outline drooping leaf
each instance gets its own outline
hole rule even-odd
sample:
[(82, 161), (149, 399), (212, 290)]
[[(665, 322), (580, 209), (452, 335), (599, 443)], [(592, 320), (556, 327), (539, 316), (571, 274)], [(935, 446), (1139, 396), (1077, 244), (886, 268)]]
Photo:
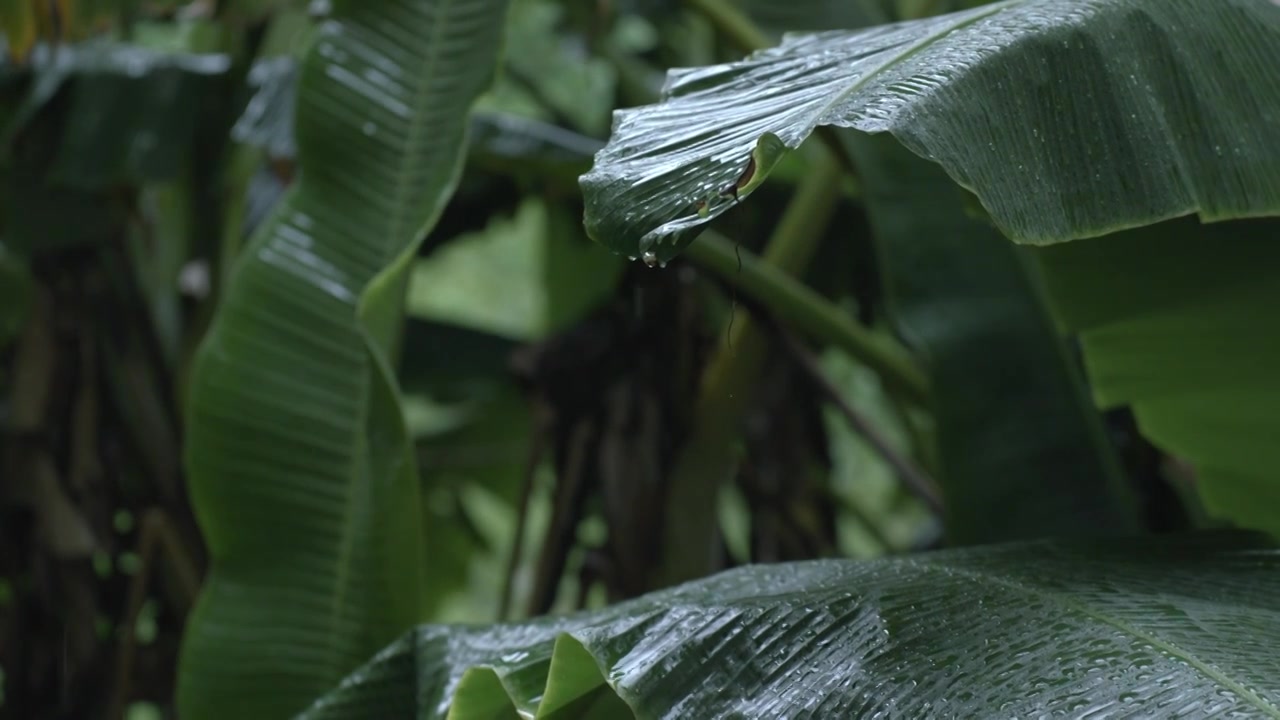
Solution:
[[(940, 454), (937, 473), (947, 497), (945, 525), (950, 542), (960, 544), (1137, 529), (1136, 511), (1082, 387), (1016, 249), (991, 228), (966, 214), (959, 191), (942, 171), (889, 141), (846, 134), (841, 138), (855, 147), (866, 207), (872, 221), (887, 298), (896, 327), (925, 356), (931, 374), (934, 450)], [(748, 0), (742, 4), (756, 22), (781, 31), (849, 29), (887, 22), (890, 3), (809, 1), (781, 3)], [(850, 490), (866, 494), (871, 480), (863, 460)], [(844, 422), (830, 425), (834, 453)], [(881, 511), (868, 522), (896, 515)]]
[(487, 628), (434, 626), (418, 628), (385, 650), (301, 716), (313, 720), (401, 717), (439, 718), (494, 717), (503, 706), (540, 719), (577, 701), (590, 705), (616, 695), (612, 717), (627, 717), (622, 702), (638, 717), (1023, 717), (1128, 714), (1150, 717), (1280, 717), (1280, 665), (1273, 650), (1280, 637), (1280, 552), (1255, 538), (1183, 536), (1120, 542), (1042, 542), (942, 552), (864, 562), (837, 560), (742, 568), (592, 613)]
[(285, 199), (243, 252), (197, 362), (190, 392), (186, 466), (194, 505), (209, 547), (212, 568), (185, 634), (178, 700), (184, 717), (283, 717), (297, 711), (359, 662), (421, 618), (425, 572), (418, 486), (391, 365), (409, 262), (455, 186), (466, 138), (467, 110), (491, 80), (507, 3), (503, 0), (349, 0), (337, 3), (319, 30), (300, 72), (296, 133), (301, 174)]
[(864, 184), (864, 198), (875, 235), (890, 313), (902, 336), (923, 354), (930, 374), (940, 479), (945, 496), (947, 539), (962, 544), (1139, 529), (1137, 506), (1102, 431), (1100, 420), (1053, 324), (1034, 274), (1030, 274), (1023, 251), (965, 212), (961, 192), (937, 166), (916, 157), (889, 138), (863, 136), (850, 143)]
[(835, 125), (870, 132), (890, 132), (915, 153), (941, 164), (953, 179), (974, 191), (1001, 230), (1015, 240), (1038, 243), (1096, 235), (1191, 213), (1213, 220), (1280, 212), (1280, 148), (1271, 131), (1280, 119), (1280, 76), (1268, 70), (1280, 63), (1280, 6), (1261, 0), (1165, 0), (1007, 0), (960, 13), (857, 31), (797, 35), (739, 62), (670, 73), (662, 104), (618, 112), (612, 138), (582, 182), (587, 202), (586, 224), (593, 237), (620, 254), (637, 257), (652, 251), (660, 262), (673, 256), (690, 240), (692, 230), (732, 206), (736, 199), (719, 192), (742, 174), (758, 137), (772, 132), (794, 148), (819, 125)]
[(1036, 250), (1059, 316), (1070, 330), (1079, 332), (1096, 400), (1103, 407), (1132, 405), (1142, 432), (1160, 447), (1195, 466), (1197, 488), (1207, 510), (1215, 516), (1280, 536), (1280, 426), (1275, 417), (1280, 404), (1280, 338), (1273, 320), (1280, 308), (1280, 287), (1269, 270), (1280, 265), (1280, 224), (1273, 220), (1251, 220), (1202, 226), (1188, 218), (1136, 230)]

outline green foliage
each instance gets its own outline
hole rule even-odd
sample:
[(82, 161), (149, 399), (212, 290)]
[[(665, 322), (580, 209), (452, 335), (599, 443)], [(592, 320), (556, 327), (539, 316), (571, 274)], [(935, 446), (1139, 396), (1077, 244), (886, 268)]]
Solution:
[(484, 628), (425, 626), (406, 635), (301, 716), (310, 720), (350, 720), (385, 717), (457, 718), (550, 717), (598, 718), (637, 717), (869, 717), (879, 713), (917, 717), (1006, 715), (1081, 715), (1123, 708), (1165, 715), (1205, 716), (1217, 713), (1256, 717), (1280, 717), (1280, 668), (1271, 649), (1280, 641), (1280, 617), (1273, 599), (1280, 590), (1280, 553), (1254, 537), (1208, 537), (1107, 542), (1042, 542), (933, 553), (871, 561), (824, 561), (739, 569), (592, 613)]
[(1028, 273), (1023, 251), (965, 212), (960, 191), (939, 168), (910, 154), (890, 138), (854, 137), (851, 142), (865, 186), (865, 201), (879, 250), (890, 313), (906, 340), (923, 351), (930, 371), (941, 481), (946, 501), (946, 525), (949, 541), (962, 544), (1063, 535), (1137, 530), (1140, 526), (1133, 497), (1125, 484), (1079, 376), (1053, 326), (1035, 277)]
[[(166, 553), (128, 535), (135, 523), (155, 530), (155, 507), (92, 509), (86, 489), (138, 482), (114, 466), (121, 435), (169, 485), (138, 503), (186, 513), (175, 465), (179, 446), (211, 566), (183, 638), (178, 690), (182, 717), (515, 718), (1177, 714), (1280, 717), (1278, 551), (1260, 537), (1225, 535), (1068, 539), (901, 556), (925, 547), (1171, 527), (1158, 493), (1194, 487), (1215, 519), (1280, 533), (1278, 341), (1271, 329), (1275, 222), (1280, 207), (1280, 151), (1269, 135), (1280, 114), (1280, 9), (1266, 0), (794, 0), (626, 0), (580, 3), (505, 0), (227, 0), (219, 3), (0, 0), (8, 51), (0, 84), (0, 472), (45, 484), (0, 494), (0, 528), (34, 559), (0, 558), (0, 635), (41, 601), (33, 576), (109, 599), (121, 586), (92, 519), (115, 517), (129, 608), (87, 603), (77, 621), (99, 638), (87, 651), (57, 628), (58, 652), (0, 650), (1, 705), (43, 671), (13, 659), (59, 657), (48, 687), (99, 674), (108, 642), (121, 641), (108, 716), (165, 713), (168, 691), (131, 688), (132, 640), (175, 648), (204, 560), (148, 575)], [(441, 625), (512, 617), (510, 600), (533, 613), (622, 602), (601, 610), (485, 626)], [(746, 567), (636, 599), (646, 589), (744, 562), (890, 556)], [(1086, 391), (1104, 409), (1130, 407), (1153, 448), (1108, 417), (1109, 439)], [(1046, 309), (1079, 337), (1088, 388)], [(84, 587), (58, 548), (74, 545), (98, 574)], [(664, 65), (691, 65), (670, 75), (661, 104), (619, 111), (606, 147), (610, 109), (655, 102)], [(827, 30), (736, 60), (788, 30)], [(73, 316), (98, 297), (96, 328)], [(157, 597), (176, 577), (188, 600)], [(188, 434), (167, 413), (185, 402)], [(213, 316), (192, 367), (186, 360)]]
[(1144, 435), (1194, 467), (1196, 487), (1211, 515), (1280, 535), (1280, 450), (1275, 409), (1280, 406), (1280, 337), (1270, 319), (1280, 305), (1280, 288), (1267, 270), (1280, 261), (1275, 220), (1242, 221), (1204, 226), (1186, 219), (1094, 239), (1040, 249), (1036, 253), (1065, 326), (1079, 333), (1096, 400), (1101, 407), (1132, 406)]
[[(1011, 239), (1033, 243), (1079, 239), (1194, 212), (1207, 221), (1280, 213), (1280, 155), (1265, 137), (1266, 118), (1280, 116), (1280, 87), (1220, 80), (1256, 76), (1255, 63), (1280, 58), (1280, 9), (1268, 3), (1235, 1), (1207, 5), (1178, 0), (1155, 6), (1128, 0), (1014, 0), (889, 28), (795, 37), (743, 61), (706, 70), (679, 71), (668, 85), (663, 104), (622, 112), (615, 135), (584, 179), (588, 231), (616, 252), (648, 252), (661, 261), (682, 249), (694, 229), (734, 204), (732, 197), (695, 207), (710, 189), (722, 187), (743, 172), (751, 147), (767, 131), (796, 146), (817, 126), (827, 124), (891, 133), (906, 147), (941, 165), (962, 186), (973, 189), (993, 222)], [(1272, 458), (1234, 432), (1214, 450), (1210, 465), (1229, 454), (1233, 479), (1219, 486), (1220, 497), (1211, 504), (1232, 519), (1254, 527), (1273, 527), (1272, 510), (1249, 511), (1242, 493), (1224, 502), (1221, 488), (1271, 483)], [(938, 408), (944, 417), (940, 437), (943, 456), (996, 459), (947, 427), (972, 428), (965, 414), (980, 414), (980, 392), (951, 406), (942, 398)], [(1052, 447), (1098, 447), (1097, 431), (1086, 421), (1062, 436), (1025, 425), (1043, 398), (1028, 398), (1020, 428), (1030, 452)], [(1122, 492), (1108, 491), (1109, 502), (1082, 490), (1072, 504), (1093, 519), (1086, 526), (1128, 527), (1132, 517)], [(1011, 290), (1009, 309), (1038, 302), (1034, 285), (1012, 280), (1022, 262), (1011, 256), (1000, 261)], [(932, 280), (906, 271), (907, 281), (938, 291), (957, 274), (935, 255), (928, 262), (938, 263)], [(965, 392), (973, 371), (943, 361), (937, 373), (955, 373), (940, 393)], [(1088, 475), (1098, 487), (1114, 487), (1112, 465), (1099, 450)], [(1184, 424), (1173, 440), (1166, 415), (1162, 431), (1164, 446), (1179, 452), (1197, 431)], [(972, 317), (997, 329), (1012, 322), (997, 310), (985, 306)], [(1063, 363), (1041, 329), (1037, 365)], [(1056, 382), (1063, 402), (1077, 413), (1072, 380), (1061, 372)], [(1232, 369), (1201, 357), (1195, 382), (1206, 382), (1211, 374)], [(900, 219), (927, 224), (929, 197)], [(984, 422), (1001, 453), (1016, 454), (992, 422)], [(1132, 362), (1090, 352), (1090, 367)], [(869, 197), (894, 191), (871, 175)], [(987, 498), (959, 492), (960, 502), (988, 507)], [(1196, 402), (1237, 402), (1228, 391)], [(918, 242), (916, 238), (879, 237), (882, 243)], [(950, 325), (927, 334), (943, 338), (956, 331)], [(906, 237), (924, 231), (924, 226), (895, 229)], [(1144, 427), (1162, 424), (1149, 412), (1142, 414)], [(1034, 311), (1018, 322), (1044, 325)], [(893, 258), (911, 251), (889, 249), (889, 275)], [(1188, 405), (1174, 414), (1186, 421), (1192, 416)], [(1072, 297), (1058, 299), (1065, 312), (1071, 312)], [(1070, 494), (1073, 483), (1048, 483)], [(990, 348), (974, 345), (974, 362)], [(958, 414), (953, 424), (944, 420), (952, 406)], [(983, 264), (970, 248), (965, 260)], [(985, 509), (973, 527), (989, 520)], [(1003, 379), (988, 365), (997, 386)]]
[(390, 363), (397, 341), (403, 295), (413, 254), (452, 192), (463, 156), (467, 110), (491, 80), (506, 3), (500, 0), (403, 0), (379, 3), (345, 2), (320, 28), (300, 72), (296, 133), (302, 177), (246, 249), (196, 363), (190, 396), (187, 459), (192, 498), (213, 562), (185, 639), (179, 700), (185, 717), (278, 717), (293, 712), (423, 615), (426, 572), (416, 474)]
[(123, 223), (126, 211), (119, 198), (108, 192), (120, 185), (176, 179), (185, 169), (207, 111), (204, 99), (217, 97), (227, 78), (231, 60), (224, 55), (162, 52), (149, 48), (95, 40), (73, 47), (38, 46), (27, 66), (0, 68), (0, 83), (15, 90), (13, 109), (0, 116), (0, 159), (10, 166), (3, 179), (7, 242), (13, 251), (25, 253), (101, 243)]
[[(583, 180), (589, 233), (612, 250), (633, 257), (652, 251), (660, 262), (671, 259), (692, 239), (692, 230), (735, 205), (723, 196), (704, 209), (698, 203), (742, 174), (757, 138), (770, 131), (794, 148), (820, 125), (891, 133), (912, 151), (943, 166), (954, 180), (975, 192), (1001, 231), (1013, 240), (1042, 243), (1096, 235), (1191, 213), (1213, 220), (1280, 212), (1280, 145), (1270, 141), (1268, 118), (1280, 118), (1280, 79), (1263, 69), (1280, 64), (1280, 6), (1254, 0), (1146, 2), (1142, 0), (1008, 0), (965, 12), (855, 32), (797, 36), (737, 63), (673, 72), (660, 105), (621, 111), (611, 140)], [(1222, 77), (1257, 78), (1256, 82), (1221, 82)]]
[[(495, 219), (483, 232), (454, 239), (414, 265), (407, 303), (408, 312), (414, 316), (481, 330), (494, 335), (521, 340), (533, 340), (564, 329), (613, 291), (622, 263), (582, 236), (579, 228), (558, 209), (529, 198), (523, 202), (512, 219)], [(578, 277), (575, 283), (556, 282), (559, 277)]]
[(7, 349), (25, 325), (29, 315), (34, 287), (34, 283), (27, 265), (0, 244), (0, 351)]

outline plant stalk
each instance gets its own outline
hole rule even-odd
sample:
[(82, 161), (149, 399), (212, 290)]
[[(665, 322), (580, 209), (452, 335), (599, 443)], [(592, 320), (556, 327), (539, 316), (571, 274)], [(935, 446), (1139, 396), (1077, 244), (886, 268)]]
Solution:
[(750, 52), (774, 45), (773, 41), (752, 22), (739, 8), (725, 0), (686, 0), (688, 5), (707, 18), (719, 33), (724, 36), (739, 49), (745, 52)]
[(844, 398), (837, 387), (823, 372), (817, 360), (808, 349), (786, 331), (778, 330), (783, 346), (789, 351), (796, 363), (808, 377), (810, 381), (842, 415), (846, 421), (893, 470), (903, 485), (927, 506), (935, 516), (943, 516), (943, 506), (941, 493), (936, 482), (929, 477), (909, 458), (897, 452), (889, 441), (870, 421), (855, 410)]
[(924, 406), (928, 399), (928, 383), (926, 374), (900, 346), (886, 344), (836, 306), (798, 280), (746, 250), (735, 249), (727, 238), (713, 231), (706, 231), (686, 249), (685, 256), (699, 267), (716, 275), (771, 312), (779, 321), (818, 341), (837, 347), (878, 373), (886, 384), (914, 403)]
[[(670, 474), (664, 519), (662, 563), (649, 584), (653, 587), (663, 587), (704, 576), (717, 567), (719, 545), (716, 506), (721, 486), (732, 478), (737, 462), (736, 444), (740, 421), (754, 399), (754, 391), (763, 369), (768, 347), (766, 336), (749, 316), (734, 324), (726, 345), (719, 348), (704, 370), (689, 435), (683, 444)], [(769, 241), (762, 260), (782, 273), (800, 274), (815, 252), (840, 196), (842, 172), (839, 163), (828, 153), (818, 153), (812, 170), (798, 188)]]

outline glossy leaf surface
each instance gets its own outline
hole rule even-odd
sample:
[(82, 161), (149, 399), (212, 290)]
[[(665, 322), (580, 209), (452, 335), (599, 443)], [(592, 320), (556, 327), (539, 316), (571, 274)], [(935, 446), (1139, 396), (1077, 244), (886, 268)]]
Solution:
[(347, 672), (422, 617), (425, 573), (418, 483), (389, 359), (393, 354), (410, 260), (454, 189), (465, 146), (468, 109), (491, 80), (506, 8), (505, 0), (352, 0), (335, 2), (300, 70), (296, 132), (300, 178), (242, 254), (192, 375), (186, 461), (193, 503), (210, 551), (212, 567), (184, 638), (178, 698), (183, 717), (285, 717), (299, 710)]
[(593, 237), (618, 253), (637, 257), (648, 251), (665, 261), (687, 244), (693, 229), (729, 208), (735, 200), (719, 192), (742, 175), (757, 139), (770, 131), (794, 148), (820, 124), (891, 133), (913, 152), (938, 163), (961, 185), (973, 190), (1003, 233), (1017, 241), (1043, 243), (1096, 235), (1192, 213), (1211, 220), (1280, 213), (1280, 145), (1271, 140), (1280, 117), (1280, 76), (1269, 70), (1280, 64), (1280, 6), (1264, 0), (1165, 0), (1008, 0), (953, 14), (850, 32), (793, 35), (779, 46), (734, 63), (670, 72), (662, 104), (617, 112), (612, 138), (582, 182), (587, 202), (586, 224)]
[(1280, 717), (1280, 666), (1273, 651), (1280, 638), (1280, 552), (1244, 538), (1184, 537), (1124, 541), (1117, 544), (1043, 542), (934, 553), (873, 561), (823, 561), (742, 568), (585, 615), (484, 628), (430, 626), (417, 629), (381, 653), (304, 714), (310, 720), (373, 718), (626, 717), (618, 699), (638, 718), (1087, 716), (1092, 713), (1171, 717)]

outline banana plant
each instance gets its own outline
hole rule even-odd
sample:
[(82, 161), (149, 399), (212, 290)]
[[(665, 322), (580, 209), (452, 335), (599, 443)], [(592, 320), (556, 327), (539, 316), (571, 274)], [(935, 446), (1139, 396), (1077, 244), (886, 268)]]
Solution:
[[(1080, 330), (1095, 401), (1131, 404), (1152, 439), (1194, 461), (1209, 508), (1243, 525), (1277, 531), (1276, 455), (1262, 440), (1276, 424), (1251, 410), (1227, 425), (1239, 402), (1259, 409), (1278, 400), (1273, 344), (1258, 324), (1275, 296), (1259, 270), (1277, 259), (1266, 238), (1280, 212), (1280, 150), (1266, 138), (1280, 110), (1277, 80), (1258, 71), (1280, 60), (1280, 8), (1265, 1), (1008, 0), (949, 15), (856, 31), (797, 35), (739, 62), (673, 72), (659, 104), (619, 112), (611, 141), (582, 180), (590, 233), (617, 253), (659, 266), (691, 246), (700, 228), (759, 189), (777, 159), (823, 125), (889, 135), (975, 197), (984, 218), (1005, 238), (1024, 245), (1013, 262), (1031, 266), (1031, 296), (1044, 290), (1067, 328)], [(1277, 552), (1265, 536), (1199, 536), (1131, 540), (1043, 541), (860, 563), (837, 561), (741, 569), (596, 612), (486, 628), (420, 627), (390, 646), (305, 712), (303, 717), (345, 719), (397, 712), (425, 717), (707, 717), (1140, 713), (1277, 715), (1280, 692), (1266, 651), (1280, 608), (1268, 592)], [(1186, 321), (1221, 342), (1144, 373), (1186, 337)], [(852, 159), (867, 184), (879, 182), (872, 152), (853, 150)]]
[[(774, 136), (792, 150), (822, 125), (890, 135), (909, 151), (940, 166), (957, 185), (972, 193), (996, 230), (1032, 250), (1026, 262), (1045, 266), (1055, 313), (1081, 331), (1095, 400), (1107, 408), (1129, 403), (1151, 439), (1197, 467), (1197, 486), (1211, 514), (1256, 528), (1280, 533), (1280, 514), (1267, 510), (1280, 500), (1280, 455), (1255, 423), (1280, 399), (1280, 380), (1263, 370), (1280, 359), (1261, 325), (1240, 319), (1263, 317), (1278, 300), (1256, 281), (1247, 292), (1235, 279), (1256, 272), (1257, 265), (1148, 257), (1158, 273), (1137, 272), (1134, 234), (1184, 235), (1164, 221), (1193, 214), (1206, 224), (1280, 215), (1280, 147), (1269, 140), (1269, 126), (1280, 114), (1280, 79), (1258, 70), (1280, 57), (1280, 7), (1260, 0), (1235, 0), (1209, 5), (1183, 0), (1152, 4), (1132, 0), (1007, 0), (943, 16), (856, 31), (795, 35), (739, 62), (672, 72), (661, 104), (621, 111), (609, 144), (583, 179), (589, 233), (616, 252), (665, 263), (689, 245), (699, 228), (750, 193), (721, 194), (749, 168), (757, 142)], [(1271, 251), (1244, 237), (1267, 229), (1236, 224), (1205, 232), (1202, 253), (1254, 258)], [(1212, 273), (1199, 305), (1166, 290), (1203, 270)], [(1191, 327), (1213, 328), (1215, 340), (1194, 353), (1174, 353), (1173, 348), (1197, 343)], [(1108, 266), (1127, 266), (1134, 274), (1102, 273)], [(1095, 308), (1102, 303), (1116, 314), (1104, 320)], [(753, 171), (753, 184), (764, 182), (764, 168)], [(1085, 269), (1084, 256), (1095, 260), (1095, 273)], [(1107, 278), (1104, 292), (1094, 293), (1099, 278)]]
[(410, 262), (456, 185), (466, 142), (468, 109), (491, 82), (507, 3), (503, 0), (351, 0), (336, 2), (319, 27), (300, 69), (296, 134), (300, 178), (240, 255), (215, 318), (196, 359), (190, 387), (186, 461), (193, 505), (209, 548), (211, 568), (184, 637), (178, 694), (183, 717), (285, 717), (299, 710), (375, 651), (424, 618), (424, 586), (432, 558), (425, 557), (418, 482), (392, 367)]
[(1280, 700), (1279, 667), (1270, 647), (1280, 640), (1280, 609), (1275, 602), (1280, 556), (1270, 542), (1251, 536), (1210, 536), (1130, 541), (1049, 541), (941, 552), (875, 561), (816, 561), (739, 569), (592, 613), (493, 627), (422, 626), (389, 647), (299, 717), (309, 720), (358, 720), (384, 717), (455, 718), (580, 718), (943, 717), (1127, 714), (1198, 717), (1216, 714), (1275, 718)]

